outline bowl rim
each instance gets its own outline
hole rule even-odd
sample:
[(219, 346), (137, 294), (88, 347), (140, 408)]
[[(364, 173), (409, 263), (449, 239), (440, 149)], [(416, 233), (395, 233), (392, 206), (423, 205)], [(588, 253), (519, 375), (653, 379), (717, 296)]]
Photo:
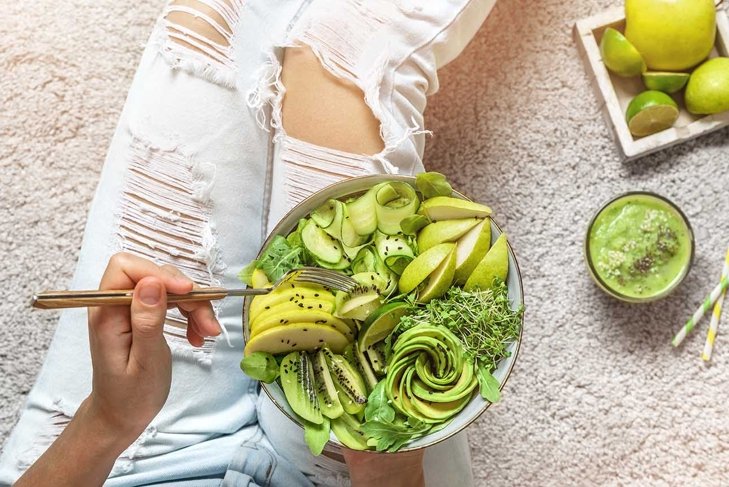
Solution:
[[(379, 174), (375, 175), (359, 176), (339, 181), (314, 192), (291, 209), (282, 217), (261, 245), (256, 255), (258, 259), (274, 237), (286, 233), (280, 226), (310, 202), (321, 198), (323, 193), (336, 193), (335, 189), (341, 186), (352, 186), (369, 183), (372, 185), (387, 181), (398, 181), (405, 182), (415, 187), (416, 176), (388, 174)], [(512, 373), (518, 357), (523, 339), (525, 307), (525, 298), (521, 271), (516, 255), (508, 238), (507, 245), (509, 253), (514, 262), (521, 301), (522, 310), (519, 337), (515, 342), (515, 349), (509, 358), (513, 357), (507, 369), (503, 380), (500, 384), (499, 391), (503, 390)], [(425, 449), (447, 440), (458, 434), (479, 419), (487, 409), (494, 404), (484, 399), (484, 405), (478, 413), (472, 420), (455, 429), (447, 435), (423, 445), (408, 448), (407, 445), (396, 452), (378, 452), (370, 450), (364, 450), (360, 453), (380, 454), (385, 453), (400, 453)], [(283, 414), (303, 430), (303, 425), (284, 408), (277, 401), (269, 389), (269, 384), (260, 381), (261, 387), (271, 401), (279, 410)], [(245, 342), (249, 339), (250, 333), (247, 317), (252, 296), (244, 299), (242, 316), (243, 334)], [(367, 190), (357, 189), (338, 196), (330, 196), (330, 198), (339, 198)], [(452, 194), (463, 200), (474, 201), (454, 189)], [(491, 223), (496, 227), (500, 234), (504, 232), (493, 218), (489, 216)], [(333, 445), (338, 448), (350, 448), (338, 441)]]
[[(678, 205), (665, 196), (646, 190), (631, 190), (612, 197), (601, 204), (590, 220), (585, 233), (583, 248), (583, 256), (590, 275), (594, 281), (603, 292), (621, 301), (635, 304), (650, 303), (666, 297), (678, 288), (692, 269), (695, 257), (695, 237), (692, 227), (688, 218)], [(690, 256), (687, 264), (672, 284), (658, 294), (644, 298), (639, 298), (621, 293), (607, 284), (594, 267), (590, 252), (590, 237), (594, 225), (597, 219), (608, 206), (622, 199), (632, 196), (647, 196), (662, 201), (675, 211), (685, 224), (690, 238)]]

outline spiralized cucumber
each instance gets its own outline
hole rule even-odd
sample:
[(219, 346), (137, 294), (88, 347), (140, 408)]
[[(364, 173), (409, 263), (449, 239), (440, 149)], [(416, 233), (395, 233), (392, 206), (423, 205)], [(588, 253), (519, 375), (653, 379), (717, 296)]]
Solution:
[(383, 261), (387, 268), (396, 274), (400, 275), (404, 269), (414, 258), (414, 252), (407, 240), (401, 235), (387, 235), (380, 232), (375, 233), (375, 245), (379, 258)]
[(380, 232), (390, 235), (393, 235), (401, 232), (400, 222), (404, 219), (416, 213), (420, 205), (420, 201), (414, 188), (408, 184), (403, 182), (395, 181), (396, 182), (384, 183), (376, 186), (375, 208), (377, 219), (377, 227)]

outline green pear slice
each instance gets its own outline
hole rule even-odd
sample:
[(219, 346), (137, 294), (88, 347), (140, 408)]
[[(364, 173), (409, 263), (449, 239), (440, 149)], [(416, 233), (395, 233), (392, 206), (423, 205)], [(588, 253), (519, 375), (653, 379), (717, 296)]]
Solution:
[(282, 326), (278, 326), (262, 332), (249, 339), (245, 347), (245, 355), (247, 356), (254, 352), (259, 351), (275, 354), (297, 351), (312, 351), (323, 346), (327, 346), (337, 353), (341, 352), (349, 342), (346, 336), (330, 326), (325, 326), (309, 323), (293, 323)]
[(472, 229), (457, 241), (455, 281), (460, 284), (464, 284), (477, 265), (484, 257), (490, 248), (491, 236), (491, 229), (490, 220), (487, 218)]
[(417, 238), (418, 248), (421, 253), (438, 244), (446, 242), (454, 242), (463, 236), (475, 226), (479, 224), (479, 220), (475, 218), (465, 218), (467, 219), (449, 220), (445, 220), (432, 223), (424, 227), (419, 233)]
[(491, 214), (491, 209), (484, 205), (470, 201), (452, 197), (440, 196), (423, 201), (418, 212), (435, 221), (470, 218), (474, 217), (479, 218), (485, 218)]
[(418, 297), (418, 301), (422, 303), (426, 303), (435, 298), (442, 296), (452, 285), (456, 267), (456, 248), (453, 248), (447, 256), (430, 276), (427, 286), (422, 291)]
[(422, 253), (412, 261), (404, 270), (400, 278), (398, 285), (401, 293), (409, 293), (422, 283), (444, 261), (455, 247), (454, 243), (444, 243), (435, 246)]
[(492, 247), (476, 267), (467, 280), (464, 288), (467, 292), (476, 289), (490, 289), (493, 285), (495, 279), (499, 279), (505, 281), (508, 274), (508, 255), (507, 236), (503, 232), (498, 238)]

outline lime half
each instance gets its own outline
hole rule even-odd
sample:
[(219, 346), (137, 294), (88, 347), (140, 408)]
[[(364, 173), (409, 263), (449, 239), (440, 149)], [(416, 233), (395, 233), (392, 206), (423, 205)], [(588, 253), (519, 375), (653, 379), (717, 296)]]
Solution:
[(604, 63), (609, 70), (620, 76), (627, 77), (639, 76), (648, 69), (641, 55), (635, 47), (618, 31), (612, 28), (607, 28), (603, 34), (600, 45), (600, 51)]
[(362, 351), (366, 350), (374, 344), (387, 337), (399, 323), (401, 318), (406, 314), (409, 307), (407, 303), (403, 302), (391, 302), (381, 307), (370, 315), (360, 329), (359, 340), (358, 345)]
[(680, 91), (687, 83), (690, 77), (689, 73), (669, 72), (647, 72), (643, 74), (643, 81), (646, 87), (650, 90), (655, 90), (670, 94)]
[(634, 136), (639, 137), (648, 136), (672, 127), (679, 115), (678, 105), (670, 96), (660, 91), (646, 91), (635, 97), (629, 104), (626, 114), (626, 118), (630, 131)]

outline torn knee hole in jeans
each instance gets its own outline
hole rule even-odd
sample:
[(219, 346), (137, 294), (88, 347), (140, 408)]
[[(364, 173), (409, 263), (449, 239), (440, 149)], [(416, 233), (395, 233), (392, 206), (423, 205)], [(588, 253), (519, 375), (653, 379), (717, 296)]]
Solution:
[(235, 86), (235, 65), (232, 46), (235, 33), (235, 26), (238, 22), (243, 5), (242, 0), (172, 0), (167, 6), (160, 21), (161, 25), (158, 29), (158, 42), (162, 54), (171, 66), (202, 77), (212, 82), (231, 88)]
[[(224, 267), (219, 254), (215, 231), (211, 222), (212, 203), (210, 198), (216, 167), (212, 164), (196, 162), (176, 149), (163, 149), (135, 138), (130, 147), (129, 162), (118, 219), (117, 234), (119, 238), (121, 250), (139, 255), (160, 264), (168, 264), (177, 267), (200, 286), (217, 286), (220, 282), (218, 278)], [(215, 340), (207, 337), (202, 348), (191, 347), (186, 339), (186, 320), (175, 308), (168, 312), (165, 334), (174, 354), (193, 356), (203, 363), (208, 364)], [(224, 326), (221, 331), (228, 339)]]
[(29, 448), (18, 455), (17, 462), (18, 469), (25, 470), (30, 467), (61, 434), (72, 420), (73, 416), (72, 410), (60, 399), (54, 400), (50, 409), (46, 411), (47, 414), (46, 419), (47, 423), (45, 432), (36, 437)]
[[(389, 65), (388, 39), (386, 32), (394, 12), (401, 7), (391, 1), (377, 0), (366, 2), (354, 0), (330, 0), (311, 3), (289, 32), (287, 41), (269, 55), (269, 60), (261, 69), (258, 76), (259, 84), (248, 93), (248, 105), (254, 112), (260, 128), (274, 132), (273, 140), (278, 146), (278, 169), (282, 172), (289, 208), (302, 200), (313, 192), (339, 180), (355, 176), (377, 173), (399, 173), (398, 167), (390, 161), (396, 152), (412, 154), (412, 150), (399, 150), (411, 141), (414, 135), (428, 133), (413, 119), (409, 125), (398, 121), (391, 109), (382, 100), (383, 79), (396, 68)], [(337, 78), (348, 81), (361, 90), (364, 102), (380, 124), (380, 135), (385, 149), (374, 155), (355, 154), (320, 146), (296, 138), (286, 133), (282, 115), (282, 104), (286, 90), (281, 80), (282, 70), (281, 61), (285, 48), (307, 47), (313, 52), (323, 68)]]

